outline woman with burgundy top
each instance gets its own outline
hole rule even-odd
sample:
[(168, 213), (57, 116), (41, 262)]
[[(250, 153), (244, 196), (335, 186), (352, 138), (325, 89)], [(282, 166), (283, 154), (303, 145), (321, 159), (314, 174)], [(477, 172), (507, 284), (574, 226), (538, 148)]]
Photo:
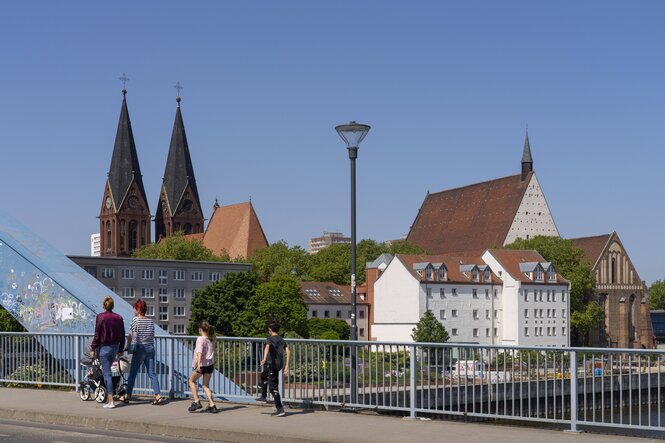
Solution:
[(112, 312), (114, 305), (113, 297), (108, 296), (103, 299), (103, 307), (105, 312), (98, 314), (96, 318), (95, 333), (92, 341), (91, 346), (100, 360), (104, 380), (108, 395), (107, 396), (108, 401), (102, 408), (115, 408), (112, 392), (113, 392), (113, 385), (111, 373), (111, 366), (117, 355), (121, 355), (124, 351), (125, 339), (124, 319), (119, 315)]

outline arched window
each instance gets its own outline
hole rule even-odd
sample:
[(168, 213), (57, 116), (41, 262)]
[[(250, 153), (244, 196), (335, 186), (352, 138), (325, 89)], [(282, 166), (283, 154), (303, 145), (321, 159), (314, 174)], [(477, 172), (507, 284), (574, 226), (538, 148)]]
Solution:
[(120, 222), (120, 249), (123, 250), (125, 249), (125, 222), (126, 221), (122, 220)]
[(141, 244), (142, 246), (147, 244), (146, 237), (147, 239), (147, 225), (146, 221), (142, 221), (141, 224)]
[(128, 237), (129, 243), (128, 248), (130, 252), (133, 252), (137, 247), (138, 224), (135, 220), (131, 220), (129, 224), (128, 231)]
[(617, 283), (616, 282), (616, 259), (617, 258), (613, 257), (611, 259), (611, 267), (610, 271), (611, 277), (610, 283), (613, 284)]
[(192, 225), (189, 223), (185, 223), (183, 229), (184, 233), (187, 235), (191, 234), (192, 232)]
[(110, 221), (106, 221), (106, 241), (104, 247), (107, 251), (111, 249), (112, 241), (112, 232), (111, 225)]
[(632, 294), (629, 299), (628, 316), (628, 345), (632, 347), (632, 344), (635, 339), (635, 306), (634, 306), (636, 299), (636, 295)]

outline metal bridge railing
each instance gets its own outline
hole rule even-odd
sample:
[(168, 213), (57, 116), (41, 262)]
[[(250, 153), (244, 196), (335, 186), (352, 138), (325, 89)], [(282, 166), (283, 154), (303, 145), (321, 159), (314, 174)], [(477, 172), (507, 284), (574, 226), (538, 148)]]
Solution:
[[(458, 415), (489, 419), (505, 419), (568, 424), (573, 431), (579, 425), (616, 427), (653, 430), (665, 430), (661, 415), (665, 400), (665, 356), (661, 351), (624, 349), (515, 347), (478, 345), (309, 340), (288, 340), (291, 356), (289, 372), (283, 375), (281, 385), (284, 401), (308, 405), (400, 411), (409, 416)], [(84, 368), (78, 365), (90, 335), (60, 334), (0, 333), (0, 382), (6, 386), (77, 387), (84, 374)], [(264, 339), (222, 337), (216, 340), (215, 366), (230, 382), (221, 382), (212, 388), (220, 398), (243, 401), (258, 396)], [(156, 338), (157, 370), (163, 394), (175, 397), (189, 396), (188, 375), (174, 368), (190, 368), (195, 337), (176, 336)], [(140, 372), (135, 385), (136, 393), (151, 393), (150, 383), (145, 372)], [(357, 364), (356, 387), (351, 386), (352, 354)]]

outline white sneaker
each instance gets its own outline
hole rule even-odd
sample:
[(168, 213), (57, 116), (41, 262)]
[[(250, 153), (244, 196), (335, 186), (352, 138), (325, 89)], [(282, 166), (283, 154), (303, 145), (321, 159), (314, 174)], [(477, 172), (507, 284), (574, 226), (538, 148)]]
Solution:
[(111, 409), (112, 408), (116, 408), (116, 405), (113, 403), (107, 403), (103, 405), (103, 408)]

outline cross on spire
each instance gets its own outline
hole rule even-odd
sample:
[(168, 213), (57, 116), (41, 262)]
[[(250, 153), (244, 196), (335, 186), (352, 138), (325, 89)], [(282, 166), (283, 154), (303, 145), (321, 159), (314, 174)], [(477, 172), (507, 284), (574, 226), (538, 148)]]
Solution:
[(179, 81), (178, 80), (176, 84), (174, 87), (177, 91), (177, 95), (176, 100), (179, 107), (180, 99), (181, 101), (180, 95), (180, 91), (185, 88), (182, 86), (181, 85)]
[(123, 85), (122, 93), (125, 95), (127, 91), (126, 90), (126, 82), (130, 80), (126, 75), (123, 71), (123, 73), (121, 77), (118, 78), (120, 79)]

